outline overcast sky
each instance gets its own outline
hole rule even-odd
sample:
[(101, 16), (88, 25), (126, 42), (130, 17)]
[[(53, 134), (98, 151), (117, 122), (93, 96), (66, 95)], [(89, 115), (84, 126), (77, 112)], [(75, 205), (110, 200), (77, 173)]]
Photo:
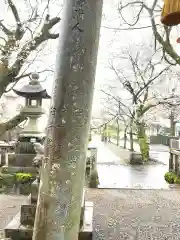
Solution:
[[(101, 89), (103, 85), (115, 79), (115, 75), (109, 68), (109, 62), (115, 54), (119, 53), (130, 46), (132, 49), (135, 48), (147, 45), (147, 46), (154, 42), (154, 38), (151, 29), (131, 31), (123, 31), (111, 30), (112, 27), (116, 28), (120, 28), (120, 22), (118, 13), (117, 8), (118, 7), (117, 0), (104, 0), (102, 23), (97, 67), (95, 88), (93, 110), (93, 116), (99, 117), (102, 106), (102, 95), (99, 90)], [(41, 52), (35, 63), (29, 67), (29, 71), (34, 71), (45, 68), (44, 66), (52, 68), (55, 62), (57, 43), (59, 42), (56, 40), (52, 40), (48, 42), (45, 48), (45, 51)], [(5, 4), (1, 3), (0, 14), (2, 20), (3, 18), (5, 22), (11, 25), (14, 20), (10, 11), (6, 12)], [(51, 93), (53, 80), (53, 73), (43, 73), (40, 77), (43, 81), (46, 77), (46, 80), (43, 84), (47, 89), (49, 93)], [(22, 19), (26, 19), (29, 12), (28, 7), (24, 4), (25, 0), (19, 0), (14, 2), (16, 3)], [(53, 16), (59, 14), (61, 15), (62, 8), (62, 4), (56, 0), (52, 0), (53, 3), (50, 7), (50, 13), (53, 12)], [(144, 16), (139, 25), (144, 24), (149, 24), (149, 17)], [(175, 37), (173, 41), (178, 51), (179, 48), (176, 42), (176, 39), (179, 33), (177, 28), (174, 33)], [(132, 16), (132, 12), (128, 11), (124, 13), (129, 20)], [(45, 4), (47, 0), (42, 1), (41, 11), (43, 11)], [(148, 55), (148, 48), (146, 48), (143, 53), (145, 57)], [(61, 28), (57, 27), (54, 31), (60, 31), (61, 36)], [(122, 68), (125, 64), (122, 59)], [(3, 2), (5, 0), (0, 0)]]

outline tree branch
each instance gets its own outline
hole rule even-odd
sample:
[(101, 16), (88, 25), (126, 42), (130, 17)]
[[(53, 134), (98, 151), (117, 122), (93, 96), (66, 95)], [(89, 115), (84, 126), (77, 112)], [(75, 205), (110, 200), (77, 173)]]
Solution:
[[(15, 78), (15, 80), (17, 83), (20, 79), (31, 76), (32, 74), (32, 72), (28, 72), (28, 73), (23, 74)], [(45, 70), (35, 72), (38, 74), (46, 72), (52, 72), (53, 74), (54, 71), (49, 69), (45, 69)]]
[(13, 0), (7, 0), (12, 12), (18, 26), (19, 23), (20, 25), (21, 20), (20, 22), (20, 18), (16, 7), (12, 1)]
[(5, 132), (14, 128), (27, 119), (23, 114), (20, 114), (14, 117), (8, 121), (4, 123), (0, 123), (0, 136), (4, 134)]
[(155, 19), (153, 18), (153, 14), (152, 12), (148, 10), (148, 12), (149, 12), (152, 25), (152, 29), (155, 37), (159, 43), (163, 46), (163, 49), (167, 52), (169, 56), (177, 62), (177, 64), (180, 64), (180, 57), (175, 51), (170, 43), (171, 42), (166, 41), (165, 42), (161, 36), (158, 31), (155, 23)]
[[(125, 115), (126, 115), (130, 117), (133, 117), (133, 113), (132, 113), (130, 108), (121, 101), (121, 99), (119, 99), (119, 98), (112, 95), (113, 94), (108, 93), (101, 89), (102, 94), (103, 93), (112, 99), (116, 101), (115, 102), (119, 103), (118, 104), (118, 111), (119, 109), (119, 105), (122, 105), (126, 110), (127, 108), (128, 113), (129, 111), (130, 116), (128, 115), (126, 111), (125, 110), (121, 108), (121, 109)], [(117, 116), (119, 113), (116, 114), (116, 115)]]
[[(129, 6), (134, 6), (132, 5), (140, 6), (140, 9), (137, 15), (138, 16), (137, 21), (139, 18), (140, 14), (142, 11), (142, 6), (147, 11), (150, 17), (150, 19), (154, 36), (155, 36), (155, 41), (157, 40), (163, 47), (164, 51), (178, 64), (180, 65), (180, 56), (177, 54), (169, 40), (170, 28), (166, 29), (165, 27), (166, 36), (166, 40), (164, 40), (162, 36), (160, 34), (157, 29), (157, 23), (156, 25), (154, 14), (156, 5), (157, 5), (158, 0), (154, 0), (152, 7), (150, 8), (142, 1), (138, 1), (130, 2), (122, 7), (122, 3), (120, 8), (119, 9), (119, 11), (121, 16), (121, 11), (125, 8)], [(124, 22), (128, 25), (131, 26), (133, 25), (129, 23), (123, 18)], [(167, 58), (164, 59), (167, 60)], [(156, 46), (156, 43), (155, 44)]]
[(53, 34), (49, 32), (55, 24), (56, 25), (60, 20), (60, 18), (59, 17), (55, 17), (47, 22), (46, 21), (42, 27), (40, 34), (35, 36), (36, 37), (29, 42), (24, 45), (19, 53), (18, 52), (17, 58), (15, 62), (9, 72), (9, 73), (12, 77), (11, 78), (13, 83), (15, 80), (15, 78), (18, 74), (21, 68), (28, 57), (32, 51), (36, 50), (40, 44), (41, 44), (49, 39), (54, 39), (58, 37), (60, 35), (58, 34)]
[(4, 20), (0, 20), (0, 27), (4, 33), (8, 36), (12, 35), (12, 32), (1, 22)]
[(152, 83), (160, 76), (161, 76), (163, 72), (167, 71), (171, 66), (169, 66), (167, 67), (161, 71), (154, 77), (152, 78), (148, 81), (146, 82), (148, 83), (144, 84), (145, 85), (141, 88), (139, 90), (137, 93), (137, 97), (140, 96), (143, 91)]
[(154, 11), (157, 4), (158, 0), (154, 0), (151, 10)]
[(7, 0), (10, 7), (13, 15), (15, 19), (16, 23), (16, 28), (15, 37), (17, 41), (22, 39), (23, 36), (25, 31), (24, 30), (22, 27), (22, 25), (19, 14), (18, 15), (18, 11), (15, 5), (12, 0)]
[(135, 104), (137, 100), (137, 98), (135, 92), (129, 80), (124, 76), (123, 76), (125, 79), (125, 81), (122, 81), (122, 79), (119, 75), (119, 74), (116, 70), (113, 65), (111, 65), (111, 69), (113, 70), (116, 75), (118, 79), (127, 91), (132, 95), (134, 100), (133, 100)]
[[(117, 28), (113, 27), (103, 26), (102, 27), (110, 30), (119, 31), (124, 31), (128, 30), (126, 31), (133, 30), (141, 30), (142, 29), (143, 30), (148, 28), (152, 28), (152, 24), (151, 26), (145, 26), (139, 27), (135, 27), (131, 28), (133, 27), (123, 28)], [(158, 24), (156, 24), (156, 26), (161, 26)]]

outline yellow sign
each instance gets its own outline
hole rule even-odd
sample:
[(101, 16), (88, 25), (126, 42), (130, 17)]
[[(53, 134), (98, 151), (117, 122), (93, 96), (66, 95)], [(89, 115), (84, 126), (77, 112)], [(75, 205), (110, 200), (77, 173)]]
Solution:
[(164, 4), (161, 17), (161, 21), (164, 25), (169, 26), (175, 26), (179, 24), (180, 22), (180, 1), (178, 0), (164, 0)]

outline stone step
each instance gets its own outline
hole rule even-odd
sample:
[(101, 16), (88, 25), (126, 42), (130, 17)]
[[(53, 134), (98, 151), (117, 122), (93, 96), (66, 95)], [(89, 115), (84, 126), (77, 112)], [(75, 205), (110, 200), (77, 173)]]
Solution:
[(34, 175), (38, 174), (37, 168), (33, 167), (26, 167), (10, 166), (4, 166), (1, 168), (1, 172), (4, 173), (8, 173), (10, 174), (22, 172), (20, 173), (27, 173), (36, 174)]
[(28, 227), (21, 224), (20, 221), (20, 211), (15, 217), (6, 227), (4, 231), (5, 231), (5, 236), (6, 238), (10, 238), (12, 240), (32, 240), (32, 235), (33, 231), (32, 227)]
[(83, 225), (80, 231), (79, 236), (79, 240), (92, 240), (93, 238), (93, 211), (94, 205), (93, 207), (93, 202), (90, 202), (86, 201), (85, 203), (84, 218)]
[(13, 166), (32, 167), (34, 156), (35, 158), (36, 154), (21, 154), (9, 153), (8, 156), (8, 166)]
[(80, 230), (83, 225), (84, 217), (85, 201), (85, 193), (86, 191), (84, 187), (83, 190), (82, 199), (81, 206), (81, 210), (80, 223)]
[(20, 223), (23, 225), (33, 226), (34, 224), (36, 209), (36, 205), (30, 204), (28, 205), (21, 205), (20, 218)]
[(33, 204), (37, 203), (38, 193), (39, 188), (39, 184), (37, 180), (36, 180), (32, 183), (31, 188), (31, 203)]
[[(21, 212), (19, 212), (15, 217), (6, 227), (4, 231), (5, 231), (5, 237), (7, 238), (11, 238), (11, 240), (32, 240), (33, 229), (32, 226), (26, 226), (21, 224)], [(93, 218), (93, 203), (91, 202), (85, 202), (85, 206), (84, 217), (83, 225), (80, 231), (79, 236), (79, 240), (92, 240), (93, 228), (92, 224)]]

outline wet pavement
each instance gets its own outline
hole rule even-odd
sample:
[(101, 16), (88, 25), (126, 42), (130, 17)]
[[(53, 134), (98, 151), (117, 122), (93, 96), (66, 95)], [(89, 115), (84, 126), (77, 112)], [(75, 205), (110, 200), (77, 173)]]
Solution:
[(98, 169), (99, 179), (100, 183), (99, 188), (122, 188), (143, 189), (168, 189), (169, 185), (165, 182), (164, 178), (164, 174), (168, 171), (168, 167), (163, 165), (137, 166), (112, 165), (98, 164), (97, 169)]
[(95, 136), (90, 144), (98, 147), (97, 162), (97, 166), (99, 177), (99, 188), (119, 188), (142, 189), (168, 189), (170, 185), (166, 183), (164, 179), (164, 175), (168, 170), (168, 163), (169, 155), (168, 148), (164, 146), (160, 146), (152, 145), (151, 148), (151, 155), (159, 161), (163, 162), (163, 164), (158, 163), (150, 165), (130, 165), (125, 161), (125, 157), (129, 156), (129, 152), (121, 148), (115, 146), (115, 145), (111, 146), (102, 142), (98, 136)]
[(169, 147), (161, 145), (150, 145), (150, 154), (151, 158), (156, 159), (161, 162), (167, 165), (169, 164), (169, 159), (170, 155), (169, 151)]

